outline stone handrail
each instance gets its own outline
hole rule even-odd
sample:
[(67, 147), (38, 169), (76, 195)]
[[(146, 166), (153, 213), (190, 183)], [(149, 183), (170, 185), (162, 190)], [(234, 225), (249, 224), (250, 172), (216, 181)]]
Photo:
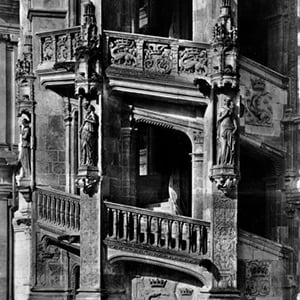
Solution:
[(170, 251), (176, 254), (193, 257), (208, 256), (208, 239), (210, 226), (208, 222), (181, 216), (177, 216), (124, 205), (109, 202), (105, 202), (106, 224), (106, 229), (105, 240), (120, 243), (125, 243), (133, 245), (135, 247), (143, 247), (155, 251)]
[(40, 37), (40, 64), (52, 64), (63, 62), (75, 62), (75, 51), (76, 47), (80, 45), (81, 38), (80, 33), (80, 26), (68, 28), (67, 29), (51, 31), (36, 34)]
[(37, 188), (37, 210), (37, 218), (38, 222), (50, 224), (56, 227), (65, 231), (76, 232), (80, 232), (80, 197), (52, 189), (43, 187), (44, 188)]
[(150, 73), (175, 75), (186, 76), (191, 75), (206, 76), (208, 71), (207, 60), (207, 49), (209, 45), (182, 40), (158, 37), (120, 32), (105, 31), (106, 42), (108, 55), (108, 65), (115, 67), (129, 68), (134, 70), (138, 70)]

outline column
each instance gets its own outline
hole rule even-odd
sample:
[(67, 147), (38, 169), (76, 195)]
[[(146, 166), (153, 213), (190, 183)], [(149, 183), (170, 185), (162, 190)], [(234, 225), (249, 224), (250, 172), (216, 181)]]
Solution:
[(136, 154), (135, 130), (130, 127), (121, 128), (121, 153), (122, 159), (121, 157), (122, 175), (122, 193), (123, 203), (129, 205), (135, 206), (136, 202), (136, 191), (135, 193), (136, 185), (136, 162), (135, 158)]
[(65, 101), (64, 121), (65, 123), (65, 141), (66, 149), (65, 153), (66, 153), (65, 159), (66, 177), (66, 181), (65, 192), (70, 193), (72, 184), (71, 179), (71, 168), (72, 164), (71, 157), (72, 148), (71, 139), (72, 141), (71, 134), (72, 126), (71, 106), (70, 100), (68, 97)]
[(198, 133), (194, 133), (193, 153), (191, 153), (192, 163), (192, 218), (204, 219), (204, 213), (205, 203), (203, 203), (204, 198), (203, 195), (203, 159), (204, 159), (202, 146), (203, 144), (203, 137), (200, 131)]

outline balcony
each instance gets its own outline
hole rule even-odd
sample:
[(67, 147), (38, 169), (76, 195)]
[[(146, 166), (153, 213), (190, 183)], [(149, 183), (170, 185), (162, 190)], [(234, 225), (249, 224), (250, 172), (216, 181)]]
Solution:
[[(112, 89), (117, 91), (122, 92), (172, 98), (182, 101), (186, 100), (199, 102), (200, 95), (193, 83), (194, 77), (206, 77), (208, 69), (207, 60), (207, 49), (209, 45), (188, 41), (128, 33), (108, 31), (104, 31), (104, 58), (106, 70), (106, 74), (109, 79), (109, 83)], [(73, 85), (75, 79), (74, 74), (75, 52), (76, 47), (80, 44), (80, 27), (77, 26), (63, 30), (50, 31), (36, 34), (39, 38), (40, 48), (40, 56), (39, 63), (36, 70), (40, 77), (41, 84), (49, 88), (55, 88), (56, 86)]]
[(39, 55), (39, 59), (36, 71), (40, 78), (40, 82), (43, 86), (54, 89), (64, 87), (73, 86), (75, 77), (74, 73), (75, 63), (75, 50), (78, 45), (79, 47), (80, 39), (80, 27), (79, 26), (66, 29), (37, 33), (39, 40), (39, 46), (40, 50)]

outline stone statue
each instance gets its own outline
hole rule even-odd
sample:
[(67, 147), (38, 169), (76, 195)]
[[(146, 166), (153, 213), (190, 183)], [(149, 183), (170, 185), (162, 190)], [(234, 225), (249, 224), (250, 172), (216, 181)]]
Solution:
[(86, 114), (80, 128), (81, 148), (81, 153), (80, 164), (83, 166), (97, 166), (98, 158), (98, 149), (97, 145), (98, 139), (98, 127), (99, 123), (97, 114), (95, 112), (95, 107), (87, 102), (83, 105), (86, 112)]
[(21, 172), (21, 177), (29, 177), (31, 172), (30, 163), (30, 145), (31, 133), (31, 129), (29, 125), (30, 124), (29, 120), (28, 120), (24, 118), (22, 121), (21, 138), (21, 146), (19, 160), (22, 167)]
[(234, 161), (236, 149), (236, 137), (237, 125), (236, 116), (234, 110), (234, 101), (228, 97), (224, 99), (224, 105), (220, 110), (218, 114), (217, 123), (217, 136), (219, 143), (217, 155), (217, 163), (220, 165), (234, 165)]
[(172, 210), (175, 215), (183, 215), (183, 213), (181, 209), (179, 201), (180, 201), (180, 177), (179, 170), (173, 170), (170, 176), (169, 181), (168, 189), (169, 195), (169, 201), (171, 204), (173, 208)]

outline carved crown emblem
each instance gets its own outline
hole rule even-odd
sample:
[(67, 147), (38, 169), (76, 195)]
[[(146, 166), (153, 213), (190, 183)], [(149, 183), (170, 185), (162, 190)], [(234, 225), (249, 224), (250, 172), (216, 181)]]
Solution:
[(180, 290), (179, 288), (180, 295), (183, 296), (191, 296), (193, 293), (193, 289), (187, 288), (181, 288)]
[(269, 272), (269, 263), (267, 262), (251, 262), (249, 266), (249, 272), (251, 275), (251, 277), (264, 277), (268, 276)]
[(164, 288), (167, 282), (167, 280), (158, 278), (152, 278), (148, 281), (150, 282), (150, 286), (153, 288)]
[(255, 78), (257, 79), (251, 79), (251, 81), (252, 89), (258, 91), (263, 91), (265, 88), (265, 82), (264, 80), (260, 78)]

